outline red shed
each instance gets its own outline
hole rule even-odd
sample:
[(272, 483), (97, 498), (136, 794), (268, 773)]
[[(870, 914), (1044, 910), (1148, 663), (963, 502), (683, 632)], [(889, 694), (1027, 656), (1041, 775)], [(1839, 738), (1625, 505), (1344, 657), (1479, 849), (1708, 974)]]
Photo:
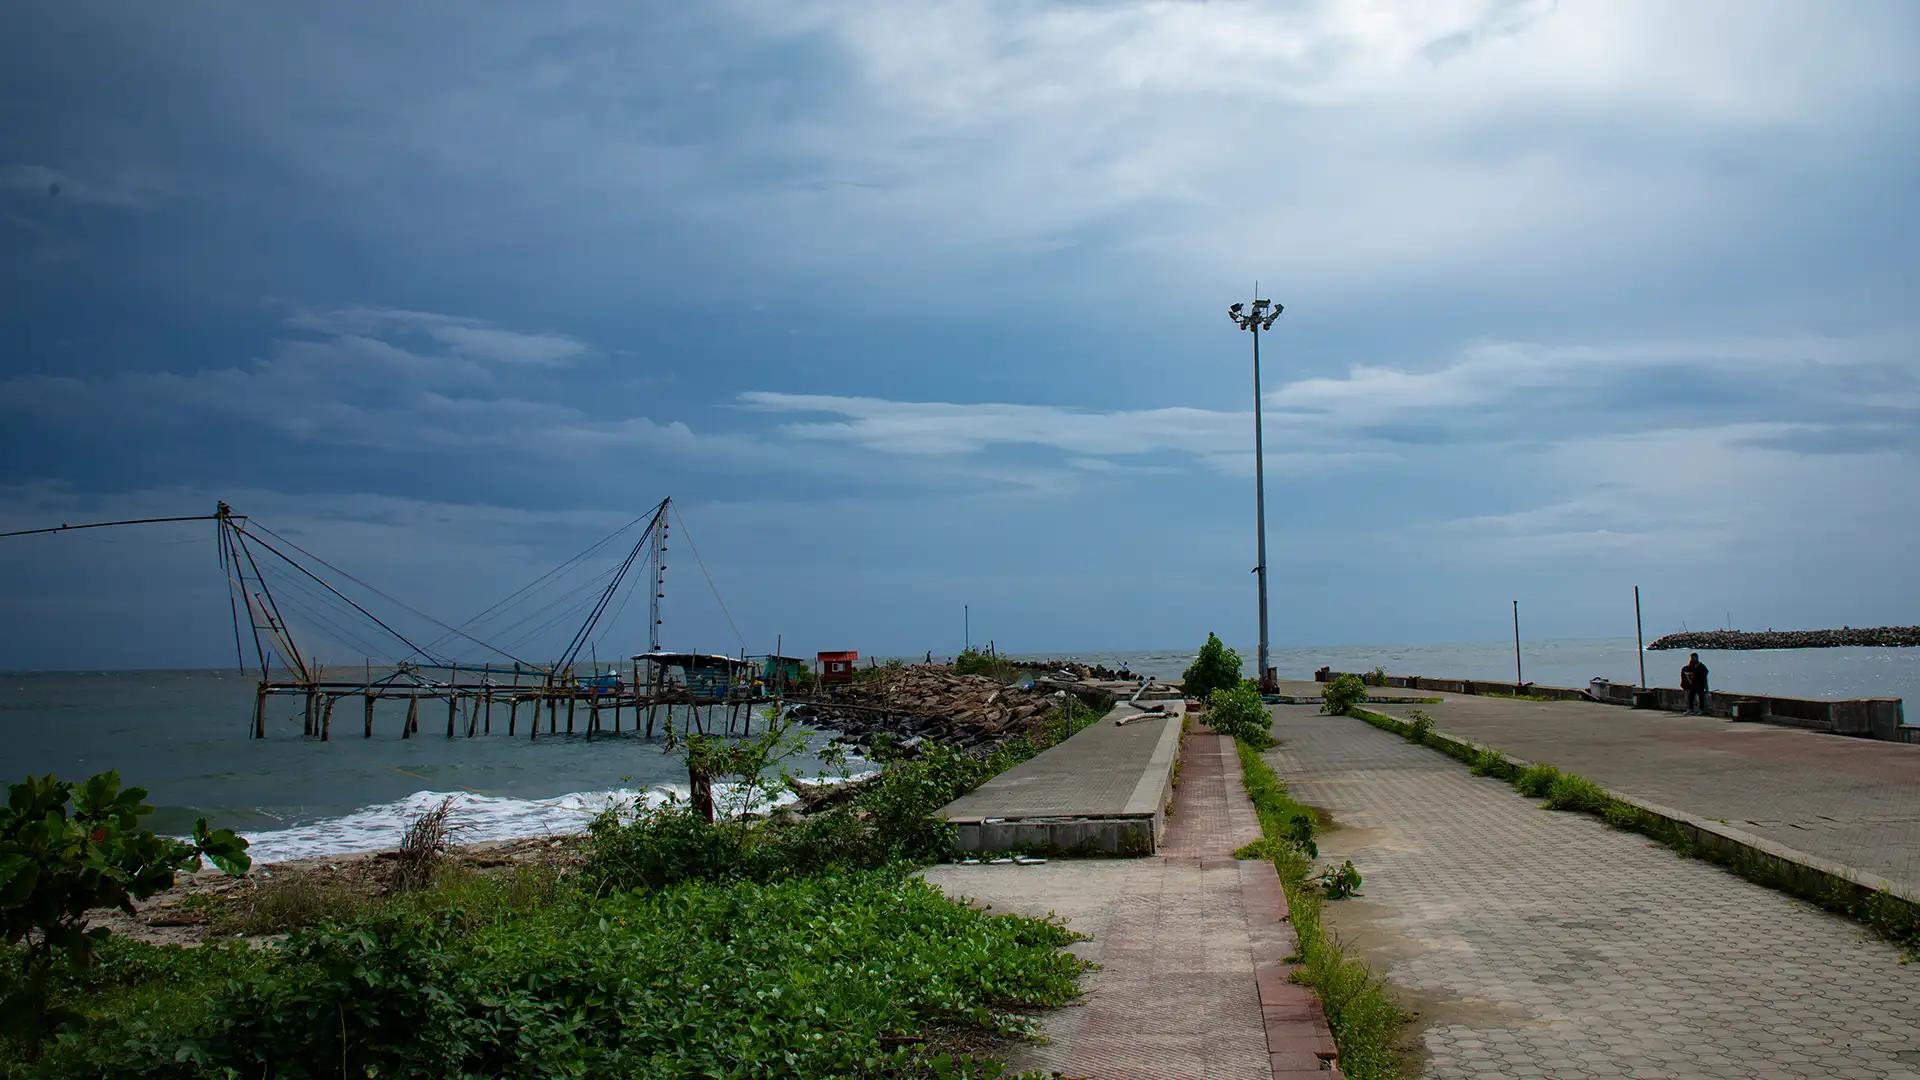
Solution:
[(824, 683), (844, 683), (852, 681), (854, 671), (859, 655), (857, 651), (817, 652), (816, 659), (819, 666), (820, 680)]

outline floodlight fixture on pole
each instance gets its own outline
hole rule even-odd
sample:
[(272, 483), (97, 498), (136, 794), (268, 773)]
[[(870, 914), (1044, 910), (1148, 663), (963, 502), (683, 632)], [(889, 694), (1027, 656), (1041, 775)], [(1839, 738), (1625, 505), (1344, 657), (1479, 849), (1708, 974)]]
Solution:
[(1262, 330), (1271, 330), (1274, 322), (1283, 311), (1283, 305), (1260, 297), (1249, 304), (1235, 303), (1228, 308), (1229, 317), (1239, 329), (1252, 332), (1253, 350), (1255, 441), (1257, 565), (1253, 569), (1258, 581), (1258, 681), (1263, 692), (1277, 689), (1271, 672), (1268, 615), (1267, 566), (1264, 503), (1264, 458), (1260, 377), (1259, 335)]

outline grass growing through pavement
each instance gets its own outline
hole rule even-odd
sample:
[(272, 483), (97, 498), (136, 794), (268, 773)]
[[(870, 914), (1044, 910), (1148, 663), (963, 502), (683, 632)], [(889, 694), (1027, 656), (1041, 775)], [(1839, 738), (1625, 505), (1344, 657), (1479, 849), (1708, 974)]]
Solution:
[(1350, 713), (1374, 726), (1420, 742), (1468, 764), (1474, 773), (1508, 780), (1523, 796), (1545, 799), (1544, 809), (1585, 812), (1620, 830), (1640, 833), (1670, 848), (1682, 856), (1714, 862), (1755, 883), (1808, 899), (1828, 910), (1855, 919), (1902, 948), (1904, 960), (1920, 955), (1920, 905), (1730, 843), (1702, 842), (1691, 829), (1613, 796), (1593, 781), (1539, 762), (1520, 768), (1496, 750), (1476, 746), (1434, 733), (1430, 727), (1416, 731), (1416, 725), (1356, 706)]
[(1312, 987), (1323, 1002), (1338, 1050), (1340, 1070), (1355, 1080), (1385, 1080), (1401, 1076), (1401, 1057), (1396, 1045), (1408, 1015), (1389, 997), (1381, 983), (1363, 963), (1346, 958), (1340, 944), (1327, 933), (1321, 921), (1322, 895), (1312, 880), (1313, 862), (1295, 838), (1296, 818), (1316, 819), (1316, 811), (1292, 799), (1283, 782), (1252, 745), (1236, 741), (1246, 789), (1257, 810), (1264, 838), (1253, 855), (1272, 859), (1283, 885), (1298, 944), (1296, 979)]

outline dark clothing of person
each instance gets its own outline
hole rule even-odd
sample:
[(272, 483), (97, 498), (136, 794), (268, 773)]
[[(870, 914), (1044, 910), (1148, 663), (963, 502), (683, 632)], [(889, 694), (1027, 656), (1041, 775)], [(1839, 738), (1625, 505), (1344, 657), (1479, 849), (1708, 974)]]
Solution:
[(1705, 713), (1708, 707), (1708, 678), (1709, 672), (1707, 666), (1695, 659), (1684, 666), (1681, 672), (1681, 686), (1686, 693), (1687, 711)]

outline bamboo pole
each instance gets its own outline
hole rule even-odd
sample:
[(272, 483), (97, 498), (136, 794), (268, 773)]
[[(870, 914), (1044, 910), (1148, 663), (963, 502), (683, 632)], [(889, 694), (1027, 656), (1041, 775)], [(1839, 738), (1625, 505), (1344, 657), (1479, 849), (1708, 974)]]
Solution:
[(265, 735), (265, 705), (267, 693), (267, 683), (263, 680), (258, 685), (256, 692), (256, 704), (253, 721), (253, 737), (263, 739)]
[(337, 698), (332, 695), (326, 695), (323, 710), (320, 729), (320, 738), (323, 742), (330, 741), (330, 729), (331, 717)]
[(577, 699), (577, 691), (570, 690), (567, 697), (567, 733), (572, 734), (574, 730), (575, 707)]
[(411, 738), (417, 723), (418, 708), (419, 700), (417, 695), (409, 697), (408, 707), (403, 724), (402, 739)]
[(517, 723), (517, 712), (519, 705), (519, 696), (516, 694), (510, 697), (509, 726), (508, 733), (510, 737), (516, 733)]
[(371, 738), (373, 734), (375, 695), (370, 692), (365, 696), (364, 705), (364, 727), (363, 738)]

